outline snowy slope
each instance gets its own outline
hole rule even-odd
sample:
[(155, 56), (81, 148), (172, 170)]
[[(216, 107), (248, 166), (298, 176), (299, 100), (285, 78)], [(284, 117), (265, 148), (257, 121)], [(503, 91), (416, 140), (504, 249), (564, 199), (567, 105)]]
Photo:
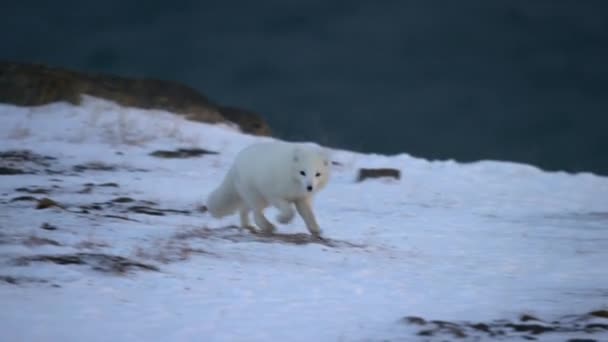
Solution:
[[(462, 164), (451, 161), (428, 161), (403, 154), (395, 156), (369, 155), (333, 150), (333, 160), (338, 162), (328, 187), (317, 196), (314, 205), (327, 242), (311, 241), (301, 219), (277, 229), (282, 235), (264, 238), (236, 228), (237, 216), (216, 221), (198, 209), (226, 171), (238, 150), (262, 138), (240, 134), (233, 128), (186, 121), (170, 113), (127, 108), (89, 97), (81, 107), (61, 103), (33, 108), (0, 105), (0, 151), (30, 150), (25, 162), (18, 158), (0, 160), (25, 174), (0, 175), (0, 327), (4, 341), (319, 341), (444, 340), (450, 335), (418, 336), (420, 327), (402, 321), (406, 315), (446, 321), (488, 322), (503, 319), (516, 320), (523, 312), (550, 321), (563, 316), (607, 308), (608, 299), (608, 179), (590, 174), (547, 173), (528, 165), (490, 161)], [(535, 335), (539, 340), (550, 341), (571, 337), (608, 338), (607, 320), (593, 319), (600, 327), (591, 331), (558, 332)], [(359, 167), (393, 167), (402, 171), (401, 180), (380, 179), (354, 182)], [(194, 147), (221, 152), (187, 159), (166, 159), (150, 155), (152, 151)], [(111, 272), (117, 255), (158, 269), (129, 268), (126, 272)], [(46, 196), (62, 206), (36, 210), (36, 202)], [(467, 338), (485, 340), (490, 336), (467, 333)], [(73, 255), (54, 263), (47, 257)]]

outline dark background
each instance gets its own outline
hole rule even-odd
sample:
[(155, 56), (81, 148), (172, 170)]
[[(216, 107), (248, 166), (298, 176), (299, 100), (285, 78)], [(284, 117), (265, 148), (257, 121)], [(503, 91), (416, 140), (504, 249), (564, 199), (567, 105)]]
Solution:
[(310, 140), (359, 151), (391, 154), (403, 152), (430, 159), (454, 159), (461, 161), (491, 159), (527, 162), (549, 170), (590, 171), (608, 176), (608, 1), (567, 0), (474, 0), (366, 1), (362, 0), (182, 1), (26, 1), (3, 1), (0, 5), (0, 59), (27, 62), (37, 62), (79, 70), (109, 72), (124, 76), (159, 78), (187, 83), (216, 101), (249, 108), (264, 116), (278, 136), (292, 140)]

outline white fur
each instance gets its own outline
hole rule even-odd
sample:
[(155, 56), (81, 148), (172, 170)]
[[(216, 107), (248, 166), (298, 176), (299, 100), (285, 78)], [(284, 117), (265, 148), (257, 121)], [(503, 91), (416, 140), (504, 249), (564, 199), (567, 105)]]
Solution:
[(311, 206), (312, 197), (315, 193), (324, 188), (329, 179), (330, 167), (330, 162), (325, 151), (316, 145), (275, 141), (256, 143), (246, 148), (240, 152), (219, 187), (211, 192), (207, 200), (207, 208), (213, 217), (219, 218), (239, 212), (240, 216), (241, 226), (251, 228), (249, 220), (249, 213), (253, 212), (255, 224), (265, 232), (269, 233), (275, 231), (275, 226), (267, 220), (263, 213), (264, 209), (269, 206), (275, 206), (280, 212), (276, 219), (281, 223), (289, 223), (294, 217), (294, 206), (304, 221), (310, 233), (319, 237), (321, 233)]

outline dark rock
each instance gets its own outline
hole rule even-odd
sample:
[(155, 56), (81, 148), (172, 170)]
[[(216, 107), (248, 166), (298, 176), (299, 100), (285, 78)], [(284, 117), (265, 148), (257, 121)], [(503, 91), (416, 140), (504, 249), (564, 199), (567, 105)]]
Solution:
[(207, 154), (218, 154), (218, 152), (205, 150), (200, 148), (182, 148), (175, 150), (171, 151), (167, 150), (158, 150), (149, 154), (153, 156), (161, 158), (187, 158), (198, 157)]
[(0, 166), (0, 175), (15, 175), (24, 174), (27, 173), (20, 169), (8, 167), (4, 167)]
[(45, 222), (45, 223), (42, 224), (40, 228), (45, 230), (49, 230), (51, 231), (59, 229), (55, 226)]
[(603, 318), (607, 318), (608, 320), (608, 310), (598, 310), (590, 312), (590, 315), (597, 317)]
[(267, 135), (270, 130), (260, 116), (249, 111), (230, 107), (222, 107), (212, 102), (205, 96), (191, 87), (175, 82), (153, 79), (132, 79), (104, 74), (97, 74), (50, 67), (39, 64), (0, 62), (0, 102), (9, 103), (21, 106), (35, 106), (62, 101), (76, 104), (80, 103), (82, 94), (89, 95), (113, 101), (121, 105), (146, 109), (158, 109), (180, 114), (190, 120), (211, 123), (216, 123), (230, 121), (236, 123), (244, 133)]
[(540, 322), (541, 320), (531, 315), (528, 314), (524, 314), (520, 316), (520, 321), (524, 322), (531, 321), (538, 321)]
[(111, 202), (120, 203), (125, 203), (134, 202), (135, 200), (129, 197), (119, 197), (111, 200)]
[(395, 169), (391, 168), (360, 168), (358, 174), (357, 181), (360, 182), (366, 179), (371, 178), (378, 178), (387, 177), (391, 178), (400, 179), (401, 175), (400, 170)]
[(572, 339), (568, 339), (567, 342), (598, 342), (598, 341), (594, 339), (578, 338), (574, 338)]
[(408, 324), (424, 325), (426, 324), (426, 320), (423, 319), (423, 318), (415, 316), (406, 316), (408, 317), (404, 317), (405, 322), (410, 323)]
[(120, 186), (116, 183), (112, 182), (106, 182), (108, 183), (104, 183), (97, 185), (100, 187), (113, 187), (117, 188)]

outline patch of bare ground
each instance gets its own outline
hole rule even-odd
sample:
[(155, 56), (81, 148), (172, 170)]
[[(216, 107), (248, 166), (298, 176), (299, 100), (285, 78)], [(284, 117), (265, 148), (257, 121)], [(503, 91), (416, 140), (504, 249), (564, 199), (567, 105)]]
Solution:
[(23, 240), (23, 243), (25, 246), (32, 247), (47, 245), (58, 246), (62, 246), (62, 244), (61, 243), (57, 241), (52, 239), (35, 236), (30, 236)]
[(140, 259), (147, 260), (151, 260), (165, 264), (176, 262), (189, 260), (194, 255), (215, 255), (215, 254), (199, 248), (192, 248), (187, 242), (178, 240), (174, 238), (166, 241), (159, 241), (152, 246), (144, 248), (145, 247), (137, 247), (135, 251), (135, 256)]
[[(490, 337), (500, 339), (522, 338), (528, 340), (537, 340), (540, 335), (551, 335), (557, 337), (561, 334), (581, 333), (586, 335), (608, 332), (608, 310), (597, 310), (588, 313), (564, 316), (552, 321), (544, 320), (529, 314), (522, 314), (518, 320), (496, 320), (488, 322), (478, 322), (429, 320), (415, 316), (408, 316), (401, 319), (403, 323), (420, 327), (417, 335), (429, 338), (433, 337), (445, 340), (450, 338), (457, 339), (467, 338), (477, 340)], [(585, 341), (596, 341), (590, 338)], [(570, 342), (578, 339), (571, 339)]]
[(219, 153), (217, 152), (199, 148), (180, 148), (175, 150), (158, 150), (150, 153), (150, 155), (155, 157), (162, 158), (181, 159), (198, 157), (209, 154), (215, 155)]
[(7, 151), (0, 151), (0, 175), (32, 174), (44, 172), (47, 173), (53, 173), (55, 172), (49, 169), (56, 160), (56, 158), (35, 153), (29, 150), (9, 150)]
[(343, 247), (350, 248), (364, 248), (366, 245), (357, 244), (346, 241), (327, 238), (321, 238), (312, 236), (306, 233), (297, 233), (291, 234), (275, 232), (271, 234), (261, 233), (251, 229), (244, 228), (233, 226), (217, 228), (212, 229), (207, 227), (197, 228), (175, 234), (175, 238), (183, 240), (192, 239), (221, 239), (233, 242), (250, 242), (273, 243), (278, 243), (294, 245), (319, 244), (328, 247), (332, 247), (339, 248)]
[(75, 244), (74, 247), (78, 249), (98, 250), (99, 249), (109, 247), (109, 244), (106, 243), (102, 241), (98, 241), (91, 239), (86, 239), (88, 240), (83, 240)]
[(159, 271), (158, 267), (153, 265), (140, 262), (120, 256), (107, 254), (95, 253), (76, 253), (72, 254), (42, 255), (25, 256), (14, 259), (14, 264), (20, 266), (26, 266), (32, 263), (42, 262), (63, 265), (85, 265), (96, 271), (120, 275), (126, 274), (130, 271), (136, 270), (153, 271)]
[(0, 275), (0, 283), (4, 283), (14, 285), (19, 285), (27, 283), (47, 283), (48, 281), (43, 279), (31, 277), (12, 276), (4, 275)]

